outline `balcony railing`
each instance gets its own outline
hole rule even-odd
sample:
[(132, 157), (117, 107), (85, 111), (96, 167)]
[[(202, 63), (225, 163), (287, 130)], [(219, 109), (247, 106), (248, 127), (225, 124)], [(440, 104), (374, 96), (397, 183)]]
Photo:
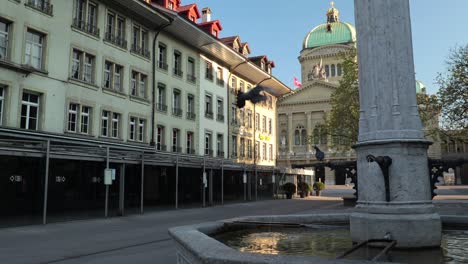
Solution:
[(183, 152), (182, 151), (182, 148), (177, 146), (172, 146), (172, 152), (179, 153)]
[(224, 157), (224, 151), (217, 151), (217, 157)]
[(167, 113), (167, 105), (163, 104), (161, 104), (157, 103), (156, 105), (156, 109), (161, 112)]
[(238, 126), (239, 126), (239, 124), (238, 120), (231, 120), (231, 125)]
[(188, 154), (194, 155), (195, 153), (195, 149), (189, 148), (187, 148), (186, 151), (187, 155)]
[(196, 114), (192, 112), (187, 112), (186, 115), (187, 119), (191, 120), (195, 120), (196, 118)]
[(50, 1), (41, 1), (29, 0), (24, 4), (27, 6), (46, 14), (52, 16), (53, 14), (53, 5), (50, 4)]
[(114, 36), (116, 35), (110, 32), (106, 32), (104, 39), (106, 41), (122, 48), (127, 49), (127, 42), (124, 37), (118, 36)]
[(211, 73), (207, 72), (205, 75), (205, 78), (209, 80), (213, 81), (214, 77), (215, 76)]
[(165, 151), (167, 150), (167, 146), (160, 143), (157, 143), (156, 146), (156, 150), (161, 151)]
[(177, 77), (181, 77), (183, 76), (183, 72), (182, 70), (178, 68), (174, 68), (173, 71), (174, 75), (179, 76)]
[(187, 75), (187, 80), (192, 83), (196, 83), (196, 79), (197, 79), (194, 75), (188, 74)]
[(131, 52), (132, 52), (139, 55), (149, 59), (150, 58), (150, 54), (149, 50), (140, 46), (136, 46), (135, 44), (132, 44), (131, 48)]
[(205, 117), (211, 119), (213, 119), (213, 112), (209, 111), (206, 111), (205, 113)]
[(217, 121), (224, 122), (224, 115), (220, 114), (218, 114), (217, 117)]
[(79, 30), (94, 36), (97, 37), (99, 37), (100, 33), (99, 27), (98, 29), (97, 26), (93, 24), (89, 24), (82, 20), (75, 18), (73, 21), (72, 27)]
[(180, 117), (182, 116), (182, 109), (178, 108), (173, 108), (172, 110), (172, 114), (175, 116)]
[(205, 155), (208, 156), (212, 157), (213, 155), (213, 150), (211, 149), (205, 149)]
[(231, 152), (231, 158), (234, 158), (232, 159), (237, 158), (237, 152), (233, 152), (232, 154)]
[(166, 62), (162, 61), (158, 61), (158, 66), (159, 68), (164, 70), (167, 71), (168, 69), (168, 64)]
[(216, 81), (217, 85), (224, 86), (225, 83), (223, 79), (218, 79), (218, 77)]

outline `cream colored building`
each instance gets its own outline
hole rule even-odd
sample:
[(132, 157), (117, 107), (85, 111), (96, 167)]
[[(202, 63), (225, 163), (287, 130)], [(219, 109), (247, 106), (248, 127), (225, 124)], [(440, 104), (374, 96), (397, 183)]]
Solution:
[[(2, 0), (0, 6), (0, 180), (0, 200), (5, 201), (2, 211), (8, 216), (39, 217), (46, 224), (48, 212), (69, 219), (75, 216), (89, 217), (97, 212), (103, 216), (122, 215), (129, 211), (140, 212), (155, 206), (199, 203), (203, 206), (223, 203), (225, 198), (238, 201), (247, 196), (242, 170), (252, 176), (257, 166), (247, 166), (236, 159), (228, 159), (230, 138), (229, 115), (233, 99), (227, 85), (230, 76), (236, 76), (252, 86), (261, 83), (271, 88), (276, 98), (290, 91), (269, 72), (223, 42), (220, 37), (221, 25), (218, 20), (202, 19), (196, 4), (182, 5), (180, 0)], [(267, 154), (256, 164), (260, 171), (266, 171), (258, 181), (249, 176), (249, 198), (254, 192), (269, 198), (273, 196), (272, 174), (274, 169), (274, 153)], [(265, 132), (265, 124), (262, 130), (251, 136), (263, 144), (276, 141), (273, 128)], [(267, 120), (275, 118), (274, 106), (257, 105), (258, 113)], [(207, 71), (208, 64), (217, 71)], [(263, 185), (268, 180), (268, 189)]]
[(140, 3), (131, 4), (140, 15), (136, 16), (118, 1), (111, 6), (95, 1), (53, 1), (53, 9), (47, 5), (41, 6), (40, 2), (3, 1), (0, 11), (0, 20), (4, 29), (2, 33), (6, 40), (3, 44), (6, 51), (0, 63), (0, 82), (3, 86), (2, 126), (23, 129), (21, 133), (29, 134), (25, 131), (39, 131), (84, 139), (97, 139), (117, 143), (129, 142), (144, 145), (150, 143), (151, 107), (151, 59), (149, 55), (149, 42), (154, 34), (151, 30), (168, 20)]

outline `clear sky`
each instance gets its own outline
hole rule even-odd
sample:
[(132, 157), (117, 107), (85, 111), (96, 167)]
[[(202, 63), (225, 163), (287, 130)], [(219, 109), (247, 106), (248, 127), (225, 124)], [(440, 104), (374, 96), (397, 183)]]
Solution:
[[(210, 7), (212, 11), (212, 19), (219, 19), (223, 27), (221, 37), (239, 35), (242, 42), (248, 42), (253, 56), (266, 54), (269, 59), (274, 61), (277, 67), (273, 69), (273, 74), (285, 84), (293, 88), (293, 75), (300, 79), (301, 73), (298, 58), (306, 34), (314, 27), (327, 21), (325, 14), (330, 5), (330, 0), (291, 0), (287, 1), (273, 0), (182, 0), (182, 5), (197, 3), (200, 10), (204, 7)], [(411, 7), (413, 40), (416, 74), (416, 78), (425, 84), (429, 93), (435, 93), (438, 88), (434, 81), (438, 72), (443, 72), (446, 68), (445, 62), (451, 48), (468, 43), (468, 0), (410, 0)], [(354, 24), (354, 0), (335, 0), (335, 5), (340, 11), (340, 20)]]

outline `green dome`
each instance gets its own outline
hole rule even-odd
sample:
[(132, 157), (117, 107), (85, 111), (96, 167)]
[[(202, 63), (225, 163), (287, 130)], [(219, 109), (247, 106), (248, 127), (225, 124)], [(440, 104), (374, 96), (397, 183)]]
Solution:
[[(329, 24), (325, 23), (318, 26), (311, 30), (307, 35), (304, 41), (303, 48), (314, 48), (322, 46), (330, 45), (335, 44), (342, 44), (351, 43), (356, 41), (356, 31), (354, 26), (348, 23), (340, 22), (334, 22)], [(332, 26), (331, 27), (331, 31), (328, 30), (328, 25)]]
[(426, 87), (423, 83), (417, 80), (416, 81), (416, 93), (425, 93)]

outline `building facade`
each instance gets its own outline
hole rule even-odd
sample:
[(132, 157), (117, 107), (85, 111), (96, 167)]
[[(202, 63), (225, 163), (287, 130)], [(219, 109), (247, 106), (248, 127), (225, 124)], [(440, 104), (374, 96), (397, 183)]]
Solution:
[[(318, 162), (315, 156), (315, 146), (325, 153), (326, 161), (350, 161), (355, 160), (355, 154), (353, 150), (339, 150), (333, 147), (340, 142), (332, 142), (333, 138), (329, 135), (323, 127), (326, 116), (331, 110), (331, 96), (334, 90), (339, 87), (339, 83), (344, 73), (342, 65), (342, 54), (347, 53), (356, 47), (356, 29), (352, 24), (340, 21), (339, 10), (332, 5), (326, 12), (326, 22), (315, 27), (304, 38), (300, 57), (302, 86), (293, 92), (282, 97), (278, 101), (277, 136), (278, 144), (278, 166), (291, 166)], [(346, 172), (339, 168), (332, 171), (327, 167), (323, 168), (317, 167), (315, 171), (315, 178), (323, 180), (328, 184), (346, 184)], [(440, 158), (440, 144), (436, 141), (429, 149), (429, 157)], [(416, 82), (416, 92), (425, 92), (424, 85), (420, 82)]]
[[(5, 0), (0, 11), (0, 163), (3, 169), (0, 173), (1, 213), (7, 224), (33, 223), (87, 217), (121, 215), (133, 212), (142, 212), (161, 205), (210, 204), (223, 203), (225, 199), (239, 199), (256, 194), (261, 184), (256, 180), (249, 181), (249, 195), (242, 180), (244, 170), (252, 176), (257, 167), (239, 164), (237, 158), (230, 159), (228, 155), (230, 108), (233, 98), (229, 99), (228, 76), (240, 76), (252, 86), (264, 81), (275, 93), (270, 95), (276, 98), (288, 92), (289, 88), (244, 56), (220, 40), (221, 24), (208, 19), (198, 22), (201, 17), (195, 4), (183, 6), (180, 1), (106, 0), (40, 1)], [(274, 161), (269, 160), (257, 163), (270, 180), (274, 171)], [(208, 63), (220, 71), (214, 77), (206, 70)], [(267, 189), (272, 197), (273, 184)], [(276, 142), (273, 132), (269, 140)], [(268, 118), (274, 118), (275, 114), (268, 113)], [(267, 112), (259, 112), (267, 118)]]

